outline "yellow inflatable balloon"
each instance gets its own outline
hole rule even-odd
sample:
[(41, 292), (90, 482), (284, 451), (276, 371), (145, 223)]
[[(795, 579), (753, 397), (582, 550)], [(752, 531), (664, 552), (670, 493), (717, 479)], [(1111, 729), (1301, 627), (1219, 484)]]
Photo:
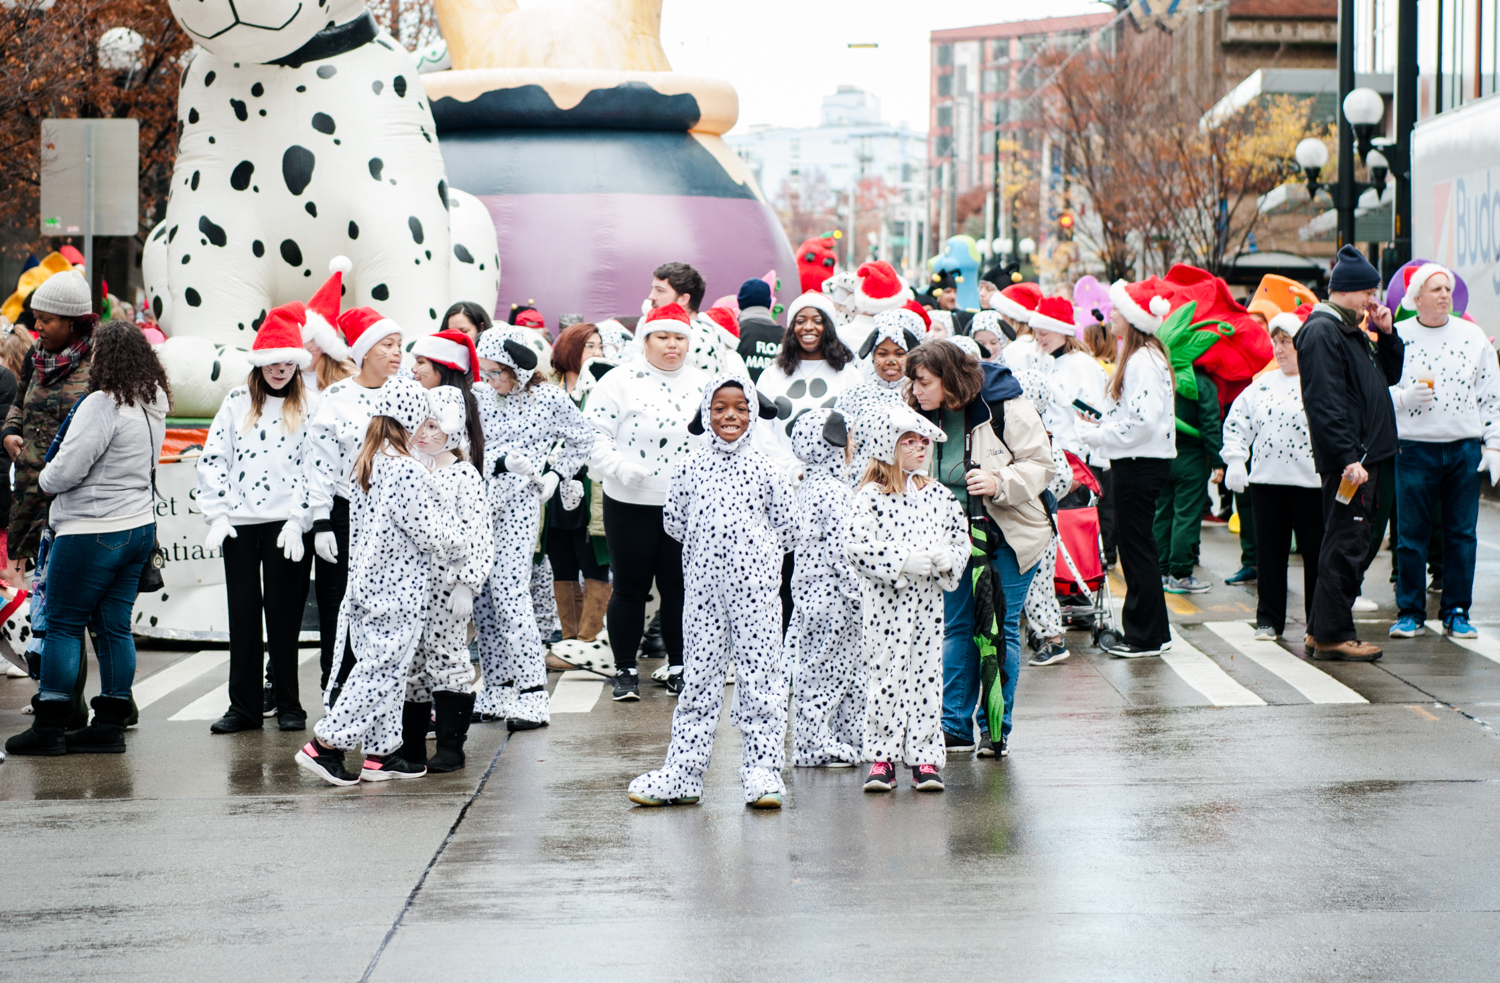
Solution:
[(22, 312), (25, 299), (43, 282), (56, 273), (65, 272), (73, 269), (72, 264), (58, 252), (52, 252), (43, 259), (38, 266), (25, 270), (18, 279), (16, 291), (0, 307), (0, 315), (14, 323)]

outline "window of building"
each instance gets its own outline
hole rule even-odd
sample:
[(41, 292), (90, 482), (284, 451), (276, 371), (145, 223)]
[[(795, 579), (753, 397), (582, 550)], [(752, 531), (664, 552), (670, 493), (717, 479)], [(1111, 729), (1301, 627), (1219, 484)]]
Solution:
[(936, 125), (940, 128), (949, 128), (952, 126), (953, 114), (953, 107), (950, 105), (942, 105), (937, 108), (937, 121)]
[(953, 76), (950, 74), (939, 75), (937, 82), (939, 96), (953, 96)]
[(1047, 40), (1046, 35), (1029, 35), (1018, 39), (1019, 50), (1018, 54), (1021, 59), (1028, 60), (1035, 56), (1045, 45)]
[(941, 44), (936, 46), (934, 55), (936, 64), (940, 67), (952, 66), (953, 62), (953, 48), (952, 44)]
[(1008, 61), (1010, 56), (1010, 41), (1007, 37), (1006, 39), (993, 39), (990, 46), (990, 61), (998, 63), (1002, 63)]
[(1009, 79), (1009, 70), (1004, 68), (993, 68), (984, 70), (981, 80), (981, 92), (988, 93), (1005, 91), (1008, 87)]
[(933, 153), (935, 158), (944, 158), (951, 157), (952, 153), (952, 140), (951, 136), (941, 135), (934, 138), (933, 145)]

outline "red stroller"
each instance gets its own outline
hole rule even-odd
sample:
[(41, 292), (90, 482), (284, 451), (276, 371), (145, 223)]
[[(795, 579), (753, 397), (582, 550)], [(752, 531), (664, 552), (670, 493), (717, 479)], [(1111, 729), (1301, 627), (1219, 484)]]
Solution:
[[(1122, 640), (1115, 618), (1103, 557), (1099, 515), (1096, 505), (1061, 510), (1056, 513), (1058, 537), (1057, 558), (1054, 573), (1054, 588), (1061, 605), (1065, 626), (1074, 629), (1089, 629), (1094, 644), (1102, 649)], [(1094, 491), (1096, 503), (1098, 489), (1087, 469), (1077, 462), (1074, 473)], [(1069, 603), (1073, 599), (1081, 599), (1084, 603)], [(1077, 460), (1069, 453), (1070, 462)]]

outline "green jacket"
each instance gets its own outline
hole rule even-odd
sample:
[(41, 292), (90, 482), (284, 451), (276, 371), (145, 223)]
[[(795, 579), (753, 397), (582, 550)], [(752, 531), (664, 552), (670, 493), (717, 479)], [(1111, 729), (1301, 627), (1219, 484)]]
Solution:
[(1220, 453), (1222, 446), (1222, 418), (1216, 385), (1203, 370), (1194, 366), (1194, 372), (1199, 395), (1195, 402), (1178, 393), (1175, 397), (1175, 407), (1178, 453), (1197, 445), (1206, 451), (1211, 469), (1218, 469), (1224, 466)]
[(8, 551), (12, 558), (34, 558), (46, 520), (48, 497), (40, 489), (36, 479), (44, 463), (43, 459), (62, 423), (77, 401), (87, 395), (92, 353), (91, 348), (66, 374), (47, 384), (32, 370), (31, 351), (26, 356), (21, 383), (22, 393), (9, 410), (0, 431), (0, 438), (15, 435), (22, 437), (22, 450), (14, 462), (15, 479), (8, 535)]

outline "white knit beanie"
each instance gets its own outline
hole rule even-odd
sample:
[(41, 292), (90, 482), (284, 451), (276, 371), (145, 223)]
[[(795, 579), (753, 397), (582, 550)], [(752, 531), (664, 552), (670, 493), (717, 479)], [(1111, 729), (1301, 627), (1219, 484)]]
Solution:
[(92, 313), (91, 291), (88, 283), (79, 272), (72, 270), (54, 274), (37, 287), (31, 296), (32, 311), (48, 313), (65, 317), (78, 317)]

